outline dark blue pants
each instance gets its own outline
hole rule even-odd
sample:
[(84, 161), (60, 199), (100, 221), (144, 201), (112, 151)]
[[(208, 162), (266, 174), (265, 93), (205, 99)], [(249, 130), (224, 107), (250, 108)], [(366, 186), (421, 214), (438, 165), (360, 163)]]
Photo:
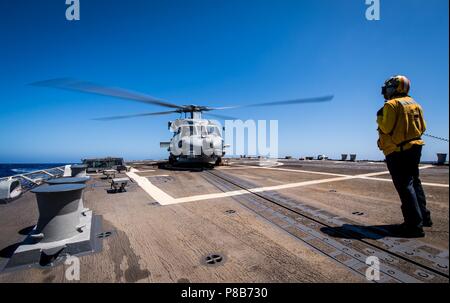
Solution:
[(403, 215), (406, 226), (422, 228), (423, 222), (430, 220), (430, 212), (426, 207), (426, 197), (419, 178), (419, 165), (423, 146), (415, 145), (406, 151), (390, 153), (386, 158), (387, 165), (395, 187), (399, 195), (401, 202), (401, 208)]

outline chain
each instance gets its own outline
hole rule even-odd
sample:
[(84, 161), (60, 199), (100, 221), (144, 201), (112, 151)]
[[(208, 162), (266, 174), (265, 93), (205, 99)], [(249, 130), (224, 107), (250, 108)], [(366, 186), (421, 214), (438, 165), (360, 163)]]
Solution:
[(449, 142), (449, 140), (444, 138), (439, 137), (427, 134), (424, 134), (425, 136), (433, 138), (439, 140), (447, 142)]

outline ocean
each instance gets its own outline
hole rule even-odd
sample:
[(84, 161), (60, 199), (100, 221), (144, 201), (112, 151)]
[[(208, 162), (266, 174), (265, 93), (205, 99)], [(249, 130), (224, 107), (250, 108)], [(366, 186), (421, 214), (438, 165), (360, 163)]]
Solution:
[(1, 164), (0, 162), (0, 178), (14, 175), (21, 174), (38, 170), (52, 168), (65, 165), (64, 163), (47, 163), (35, 164), (37, 163), (29, 164)]

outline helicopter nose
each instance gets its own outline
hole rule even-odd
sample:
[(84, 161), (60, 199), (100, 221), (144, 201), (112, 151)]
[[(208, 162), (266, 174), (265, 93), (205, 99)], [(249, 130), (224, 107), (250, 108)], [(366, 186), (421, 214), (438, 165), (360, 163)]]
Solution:
[(188, 155), (192, 154), (196, 155), (200, 155), (202, 150), (202, 140), (192, 137), (189, 138), (181, 139), (180, 144), (182, 149), (182, 153)]
[(216, 138), (212, 139), (210, 144), (212, 148), (217, 149), (222, 147), (222, 139), (220, 138)]

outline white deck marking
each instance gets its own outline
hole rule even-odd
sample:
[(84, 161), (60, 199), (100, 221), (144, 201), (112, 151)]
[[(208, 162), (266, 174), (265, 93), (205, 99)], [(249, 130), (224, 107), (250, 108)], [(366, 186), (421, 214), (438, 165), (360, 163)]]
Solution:
[(341, 174), (322, 172), (313, 171), (299, 170), (291, 169), (279, 168), (263, 167), (259, 167), (263, 169), (274, 170), (284, 171), (291, 172), (297, 172), (313, 174), (321, 175), (336, 176), (344, 177), (345, 176), (350, 176), (348, 175)]
[[(306, 186), (319, 184), (326, 183), (342, 181), (354, 179), (361, 179), (378, 181), (378, 179), (384, 181), (388, 181), (392, 182), (393, 181), (388, 179), (374, 178), (370, 178), (379, 175), (389, 174), (389, 171), (383, 171), (381, 172), (377, 172), (364, 174), (354, 175), (339, 175), (338, 177), (318, 180), (314, 180), (294, 183), (290, 183), (281, 185), (264, 187), (254, 188), (246, 190), (239, 190), (221, 193), (198, 195), (193, 196), (174, 199), (173, 204), (183, 203), (206, 200), (213, 199), (236, 196), (245, 194), (279, 190)], [(437, 186), (442, 187), (448, 187), (448, 185), (428, 183), (422, 183), (425, 185)], [(434, 166), (431, 165), (419, 167), (423, 169), (429, 168)]]
[(225, 170), (244, 169), (264, 169), (282, 171), (292, 172), (303, 173), (315, 174), (319, 175), (336, 176), (343, 177), (349, 175), (331, 173), (323, 172), (310, 171), (302, 170), (290, 169), (271, 167), (251, 166), (238, 165), (240, 166), (238, 167), (222, 168), (219, 170)]
[[(449, 185), (447, 184), (437, 183), (421, 182), (422, 185), (427, 186), (432, 186), (436, 187), (449, 188)], [(392, 179), (377, 178), (371, 177), (359, 177), (362, 179), (378, 181), (392, 182)]]
[(250, 193), (246, 190), (236, 190), (234, 191), (224, 192), (211, 194), (199, 195), (192, 196), (188, 197), (174, 199), (173, 203), (170, 204), (175, 204), (191, 202), (198, 201), (213, 199), (222, 198), (241, 195), (248, 194)]
[(160, 204), (163, 205), (174, 204), (175, 199), (154, 185), (146, 178), (148, 177), (141, 177), (135, 173), (140, 172), (133, 168), (131, 168), (129, 173), (127, 171), (126, 175), (132, 179), (148, 194), (156, 201)]
[[(362, 179), (376, 181), (393, 182), (389, 179), (375, 178), (375, 176), (383, 175), (389, 173), (389, 171), (385, 171), (355, 175), (346, 175), (330, 173), (306, 171), (302, 170), (276, 168), (245, 166), (238, 169), (251, 168), (256, 168), (306, 173), (335, 176), (334, 178), (330, 178), (318, 180), (313, 180), (286, 184), (273, 186), (261, 187), (253, 188), (245, 190), (238, 190), (209, 194), (197, 195), (180, 198), (174, 198), (169, 195), (151, 183), (148, 179), (148, 177), (141, 177), (135, 173), (141, 172), (133, 168), (126, 174), (131, 178), (146, 192), (161, 205), (168, 205), (215, 199), (223, 198), (268, 191), (273, 191), (306, 186), (333, 182), (344, 181), (354, 179)], [(431, 183), (421, 183), (424, 185), (431, 186), (444, 187), (448, 188), (450, 185)], [(432, 165), (426, 165), (419, 168), (422, 169), (433, 167)]]
[(256, 193), (267, 191), (273, 191), (283, 189), (306, 186), (323, 183), (333, 182), (346, 180), (355, 178), (351, 176), (346, 177), (339, 177), (319, 180), (315, 180), (302, 182), (285, 184), (276, 186), (262, 187), (245, 190), (239, 190), (221, 193), (219, 194), (213, 194), (199, 195), (181, 198), (175, 199), (174, 203), (182, 203), (219, 198), (236, 196), (245, 194)]
[[(227, 168), (224, 170), (231, 169), (250, 169), (254, 168), (263, 169), (292, 172), (305, 173), (323, 175), (335, 176), (339, 176), (344, 177), (353, 176), (353, 175), (349, 175), (332, 173), (324, 172), (310, 171), (304, 170), (290, 169), (271, 167), (266, 167), (246, 166), (240, 166), (236, 168), (229, 167), (231, 168)], [(367, 179), (368, 177), (389, 174), (389, 171), (384, 171), (380, 172), (376, 172), (362, 175), (355, 175), (360, 177), (358, 178)], [(433, 167), (433, 165), (426, 165), (419, 167), (420, 170)], [(434, 184), (432, 183), (427, 183), (430, 184)]]

